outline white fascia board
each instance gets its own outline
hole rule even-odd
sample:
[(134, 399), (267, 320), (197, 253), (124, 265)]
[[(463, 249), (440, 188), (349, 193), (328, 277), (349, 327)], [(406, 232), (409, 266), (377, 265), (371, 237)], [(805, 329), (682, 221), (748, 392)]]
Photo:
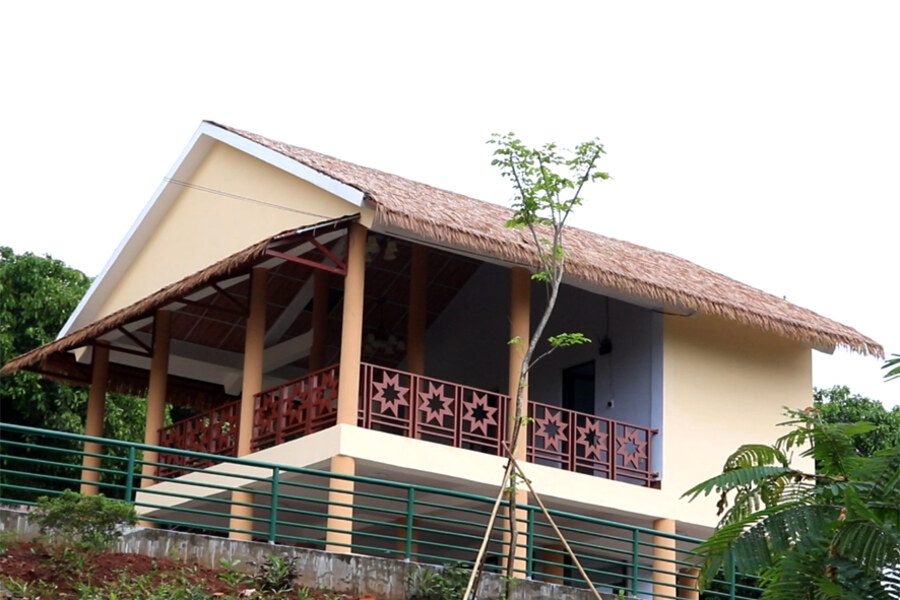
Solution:
[(246, 153), (264, 162), (282, 170), (310, 183), (348, 202), (360, 207), (364, 205), (365, 194), (358, 189), (331, 177), (279, 152), (275, 151), (249, 139), (205, 121), (200, 128), (200, 132)]
[(229, 145), (358, 206), (363, 206), (365, 194), (361, 191), (253, 141), (208, 122), (202, 122), (193, 136), (137, 218), (75, 309), (57, 336), (58, 339), (92, 322), (115, 285), (144, 246), (183, 188), (171, 181), (185, 181), (191, 178), (216, 141)]

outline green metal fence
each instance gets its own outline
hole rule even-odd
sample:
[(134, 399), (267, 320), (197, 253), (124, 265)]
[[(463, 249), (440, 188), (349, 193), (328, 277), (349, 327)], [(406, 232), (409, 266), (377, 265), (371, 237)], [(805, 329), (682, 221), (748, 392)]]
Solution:
[[(244, 535), (263, 541), (322, 549), (344, 547), (354, 552), (437, 564), (473, 562), (495, 499), (452, 490), (150, 446), (0, 423), (0, 503), (30, 505), (40, 496), (57, 494), (66, 489), (80, 489), (85, 456), (100, 459), (100, 466), (89, 470), (99, 474), (98, 489), (107, 496), (134, 502), (142, 520), (158, 527), (220, 535)], [(640, 597), (675, 598), (688, 596), (693, 585), (690, 572), (697, 562), (692, 550), (700, 540), (558, 510), (550, 511), (597, 588)], [(584, 585), (538, 506), (518, 504), (520, 576), (573, 585)], [(751, 599), (760, 596), (753, 579), (731, 573), (726, 573), (703, 594), (703, 598)], [(145, 469), (163, 466), (160, 455), (182, 456), (181, 464), (216, 462), (215, 467), (186, 469), (189, 473), (174, 479), (145, 474)], [(490, 540), (488, 566), (497, 570), (506, 552), (507, 519), (501, 519)], [(85, 451), (85, 442), (101, 450), (94, 452)], [(144, 458), (156, 454), (157, 461)]]

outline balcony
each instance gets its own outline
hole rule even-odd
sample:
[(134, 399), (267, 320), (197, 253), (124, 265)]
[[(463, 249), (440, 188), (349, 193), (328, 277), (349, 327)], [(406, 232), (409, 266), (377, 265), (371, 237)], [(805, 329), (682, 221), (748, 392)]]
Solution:
[[(361, 393), (357, 422), (360, 427), (499, 456), (503, 454), (503, 442), (507, 438), (509, 396), (363, 362), (361, 369)], [(527, 458), (531, 462), (648, 487), (656, 485), (657, 477), (651, 470), (654, 429), (532, 401), (529, 406)], [(257, 452), (336, 425), (339, 367), (335, 365), (261, 392), (255, 396), (251, 450)], [(160, 446), (231, 457), (235, 457), (239, 409), (235, 401), (160, 429)], [(204, 468), (212, 463), (208, 460), (173, 454), (160, 457), (167, 467), (159, 473), (164, 476), (177, 476), (187, 468)]]

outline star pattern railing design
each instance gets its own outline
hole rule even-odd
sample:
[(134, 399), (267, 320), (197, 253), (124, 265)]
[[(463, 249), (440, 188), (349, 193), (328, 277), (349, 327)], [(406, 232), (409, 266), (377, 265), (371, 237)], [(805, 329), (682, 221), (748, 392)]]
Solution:
[(657, 474), (651, 472), (651, 456), (652, 438), (657, 432), (652, 429), (546, 404), (530, 402), (528, 461), (645, 486), (651, 486), (657, 478)]
[(362, 395), (359, 412), (359, 424), (363, 427), (498, 455), (502, 453), (501, 440), (505, 438), (507, 396), (454, 383), (369, 364), (363, 364)]
[[(500, 456), (504, 453), (502, 443), (507, 437), (509, 396), (384, 367), (363, 363), (361, 369), (361, 393), (358, 412), (358, 425), (366, 428)], [(654, 486), (658, 476), (652, 472), (651, 447), (656, 431), (649, 428), (531, 401), (529, 407), (527, 459), (532, 462), (644, 486)], [(339, 372), (335, 365), (259, 393), (255, 397), (251, 450), (256, 452), (336, 425)], [(175, 448), (235, 457), (239, 403), (232, 402), (160, 430), (160, 445)], [(166, 476), (184, 473), (184, 467), (201, 468), (210, 465), (176, 464), (173, 456), (173, 463)]]

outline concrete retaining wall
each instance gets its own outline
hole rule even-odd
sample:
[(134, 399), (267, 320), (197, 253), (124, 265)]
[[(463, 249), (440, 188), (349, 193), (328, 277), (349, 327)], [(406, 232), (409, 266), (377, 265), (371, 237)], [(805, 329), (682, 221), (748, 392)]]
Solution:
[[(295, 558), (298, 573), (297, 584), (313, 588), (323, 587), (337, 592), (357, 596), (370, 593), (380, 600), (406, 600), (409, 596), (408, 578), (420, 568), (440, 569), (411, 562), (356, 554), (340, 554), (281, 545), (233, 540), (225, 538), (145, 528), (136, 528), (127, 532), (116, 546), (115, 551), (165, 558), (217, 568), (221, 559), (240, 560), (237, 569), (251, 572), (270, 555)], [(559, 600), (590, 600), (594, 596), (586, 590), (540, 582), (522, 580), (513, 587), (510, 600), (533, 600), (539, 598), (553, 598)], [(0, 508), (0, 532), (15, 532), (28, 540), (38, 535), (38, 528), (27, 519), (27, 512)], [(495, 599), (500, 597), (503, 585), (500, 577), (487, 573), (483, 578), (478, 595), (482, 599)], [(610, 600), (614, 596), (602, 595)]]

